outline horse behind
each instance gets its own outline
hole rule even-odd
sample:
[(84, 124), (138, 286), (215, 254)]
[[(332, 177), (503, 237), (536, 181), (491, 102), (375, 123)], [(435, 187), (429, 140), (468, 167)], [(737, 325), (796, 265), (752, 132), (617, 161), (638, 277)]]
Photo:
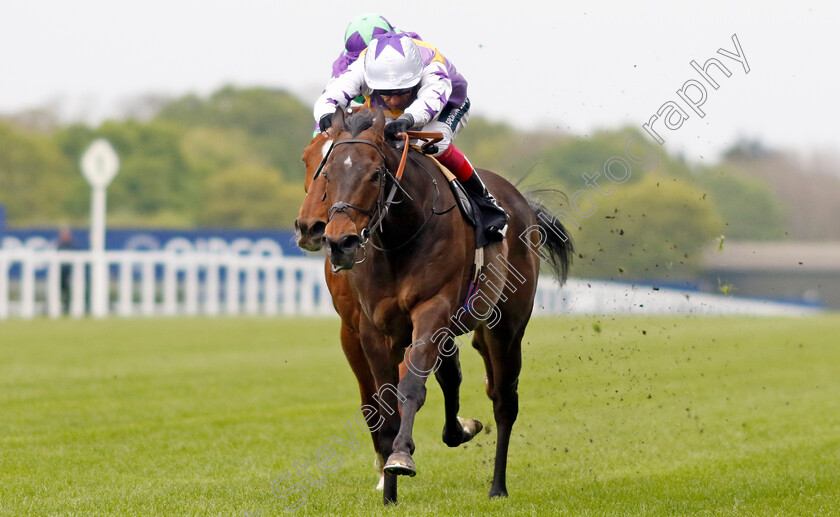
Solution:
[[(346, 276), (337, 274), (332, 271), (329, 261), (325, 259), (325, 278), (335, 309), (341, 320), (339, 337), (342, 350), (358, 383), (362, 407), (376, 405), (377, 386), (364, 356), (358, 332), (360, 312), (358, 304), (351, 291)], [(307, 194), (295, 222), (298, 246), (307, 251), (320, 251), (323, 245), (322, 236), (327, 223), (328, 207), (324, 201), (326, 184), (323, 176), (316, 178), (315, 173), (333, 140), (327, 133), (317, 133), (304, 151), (302, 157), (305, 167), (305, 181), (304, 188)], [(368, 421), (375, 454), (374, 464), (380, 477), (376, 488), (380, 490), (384, 488), (384, 460), (380, 454), (379, 433), (375, 428), (376, 422), (372, 417)]]

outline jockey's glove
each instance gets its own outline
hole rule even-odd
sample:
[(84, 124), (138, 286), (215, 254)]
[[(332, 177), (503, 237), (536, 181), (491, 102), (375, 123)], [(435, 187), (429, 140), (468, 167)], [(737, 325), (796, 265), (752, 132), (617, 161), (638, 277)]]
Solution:
[(414, 119), (412, 115), (407, 113), (404, 113), (387, 125), (385, 127), (384, 131), (386, 139), (396, 140), (399, 133), (407, 131), (414, 126)]
[(326, 114), (321, 117), (319, 121), (319, 128), (321, 132), (325, 132), (329, 128), (331, 127), (333, 114)]

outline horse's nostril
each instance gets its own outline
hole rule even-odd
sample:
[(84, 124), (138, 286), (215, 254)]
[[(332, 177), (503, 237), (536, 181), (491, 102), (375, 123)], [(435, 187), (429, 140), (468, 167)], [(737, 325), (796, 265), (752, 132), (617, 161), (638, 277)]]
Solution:
[(360, 245), (361, 241), (360, 237), (354, 234), (349, 234), (351, 235), (347, 235), (340, 240), (340, 246), (343, 251), (348, 252), (352, 252), (356, 250)]
[(326, 226), (326, 223), (323, 221), (318, 221), (313, 224), (311, 228), (311, 232), (313, 236), (322, 235), (324, 234)]

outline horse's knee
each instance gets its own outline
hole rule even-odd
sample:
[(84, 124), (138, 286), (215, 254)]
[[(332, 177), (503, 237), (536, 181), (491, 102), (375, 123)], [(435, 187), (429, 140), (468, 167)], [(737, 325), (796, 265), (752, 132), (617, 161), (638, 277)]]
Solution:
[(398, 390), (402, 396), (400, 407), (413, 406), (420, 407), (424, 404), (427, 390), (424, 384), (417, 382), (412, 382), (408, 376), (399, 383)]

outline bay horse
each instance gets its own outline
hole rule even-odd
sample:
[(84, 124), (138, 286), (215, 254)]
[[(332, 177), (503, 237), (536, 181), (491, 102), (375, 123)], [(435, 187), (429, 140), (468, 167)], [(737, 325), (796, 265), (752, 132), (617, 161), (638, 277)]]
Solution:
[[(400, 161), (399, 153), (384, 139), (384, 113), (361, 111), (349, 117), (339, 108), (333, 118), (334, 147), (323, 168), (328, 215), (322, 238), (332, 271), (346, 278), (359, 310), (358, 328), (361, 346), (380, 396), (377, 416), (380, 453), (385, 460), (384, 504), (397, 502), (397, 475), (415, 476), (413, 424), (426, 396), (425, 379), (433, 372), (444, 393), (445, 417), (443, 441), (452, 448), (471, 439), (481, 425), (458, 417), (461, 374), (456, 337), (474, 330), (472, 344), (485, 362), (487, 394), (492, 401), (497, 434), (495, 465), (489, 497), (507, 496), (506, 465), (512, 428), (518, 413), (518, 382), (521, 366), (521, 340), (531, 315), (540, 264), (547, 261), (561, 282), (566, 279), (574, 248), (563, 225), (540, 204), (525, 198), (513, 185), (491, 171), (479, 171), (484, 182), (511, 217), (506, 238), (483, 249), (484, 267), (475, 272), (474, 263), (482, 262), (476, 252), (474, 231), (457, 209), (443, 173), (431, 159), (411, 150), (401, 180), (394, 175)], [(404, 361), (407, 370), (401, 379), (398, 366)]]
[[(375, 381), (363, 352), (359, 337), (359, 326), (360, 308), (350, 289), (346, 276), (337, 274), (331, 270), (329, 261), (325, 258), (325, 279), (333, 301), (333, 305), (341, 320), (339, 337), (342, 349), (359, 385), (362, 407), (376, 405), (375, 395), (376, 389)], [(324, 201), (326, 185), (323, 176), (316, 178), (315, 173), (333, 140), (329, 133), (317, 133), (301, 155), (305, 168), (305, 179), (304, 188), (306, 195), (294, 224), (298, 241), (298, 246), (307, 251), (320, 251), (323, 243), (322, 236), (327, 223), (328, 207)], [(374, 465), (380, 477), (376, 488), (381, 491), (384, 486), (384, 460), (381, 456), (379, 442), (379, 433), (375, 428), (376, 423), (372, 416), (367, 420), (375, 453)]]

